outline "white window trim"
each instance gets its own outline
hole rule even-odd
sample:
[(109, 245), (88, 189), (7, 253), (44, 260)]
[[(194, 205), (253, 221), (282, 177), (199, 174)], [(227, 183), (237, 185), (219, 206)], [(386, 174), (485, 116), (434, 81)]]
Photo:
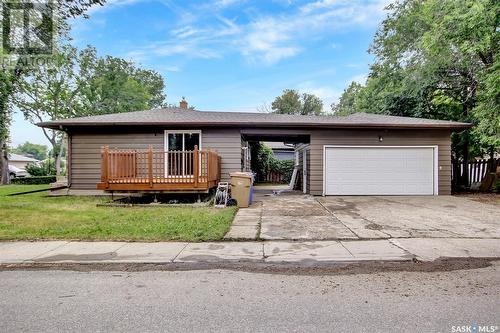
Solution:
[(433, 150), (433, 195), (437, 196), (439, 192), (439, 174), (438, 145), (421, 145), (417, 146), (413, 145), (404, 146), (400, 145), (387, 146), (387, 145), (382, 146), (376, 145), (323, 145), (323, 158), (322, 173), (323, 177), (322, 182), (322, 196), (326, 196), (326, 149), (329, 148), (432, 148)]
[[(196, 133), (199, 134), (199, 144), (198, 149), (201, 150), (202, 148), (202, 131), (200, 130), (164, 130), (164, 151), (167, 152), (169, 151), (168, 138), (168, 134), (192, 134)], [(168, 176), (168, 160), (169, 159), (165, 158), (164, 165), (164, 175), (166, 179)], [(183, 145), (182, 149), (184, 152), (185, 148), (185, 143), (183, 139)]]
[[(199, 134), (199, 145), (198, 149), (201, 150), (202, 148), (202, 131), (200, 130), (165, 130), (164, 133), (164, 147), (165, 151), (169, 151), (168, 142), (168, 134), (192, 134), (196, 133)], [(183, 142), (183, 151), (184, 149), (184, 140)]]

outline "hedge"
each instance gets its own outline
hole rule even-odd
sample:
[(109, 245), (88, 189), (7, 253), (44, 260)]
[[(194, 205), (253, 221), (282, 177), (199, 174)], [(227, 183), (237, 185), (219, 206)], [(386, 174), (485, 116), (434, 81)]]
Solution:
[(27, 185), (32, 185), (49, 184), (55, 182), (56, 182), (56, 176), (38, 176), (34, 177), (28, 177), (12, 178), (10, 182), (12, 183), (10, 184)]

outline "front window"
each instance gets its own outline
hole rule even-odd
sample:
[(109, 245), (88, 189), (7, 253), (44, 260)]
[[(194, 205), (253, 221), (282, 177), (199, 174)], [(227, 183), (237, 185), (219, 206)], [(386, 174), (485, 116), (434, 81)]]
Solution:
[(167, 151), (190, 151), (194, 150), (195, 145), (200, 149), (200, 133), (198, 132), (194, 133), (190, 132), (167, 132)]
[(193, 165), (193, 152), (196, 145), (201, 150), (201, 131), (166, 131), (165, 150), (167, 151), (165, 154), (165, 164), (166, 176), (175, 176), (192, 177), (194, 168)]

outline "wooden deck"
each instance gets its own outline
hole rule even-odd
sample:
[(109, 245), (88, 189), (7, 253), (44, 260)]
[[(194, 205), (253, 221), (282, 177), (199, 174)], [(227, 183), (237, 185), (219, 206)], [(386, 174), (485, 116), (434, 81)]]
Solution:
[(111, 150), (107, 147), (103, 147), (101, 162), (101, 182), (97, 184), (97, 189), (108, 191), (124, 191), (129, 192), (140, 191), (173, 192), (179, 191), (186, 192), (206, 192), (217, 185), (220, 179), (220, 158), (215, 151), (194, 149), (193, 151), (154, 151), (151, 146), (148, 150)]

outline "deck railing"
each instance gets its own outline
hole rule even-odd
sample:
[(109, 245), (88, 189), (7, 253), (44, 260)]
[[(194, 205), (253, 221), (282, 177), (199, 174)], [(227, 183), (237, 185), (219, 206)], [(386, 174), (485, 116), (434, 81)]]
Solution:
[(108, 190), (205, 190), (215, 186), (220, 179), (220, 158), (217, 152), (209, 150), (199, 150), (197, 146), (191, 151), (172, 151), (154, 150), (151, 146), (146, 150), (110, 149), (106, 145), (102, 148), (101, 167), (101, 182), (97, 188)]

